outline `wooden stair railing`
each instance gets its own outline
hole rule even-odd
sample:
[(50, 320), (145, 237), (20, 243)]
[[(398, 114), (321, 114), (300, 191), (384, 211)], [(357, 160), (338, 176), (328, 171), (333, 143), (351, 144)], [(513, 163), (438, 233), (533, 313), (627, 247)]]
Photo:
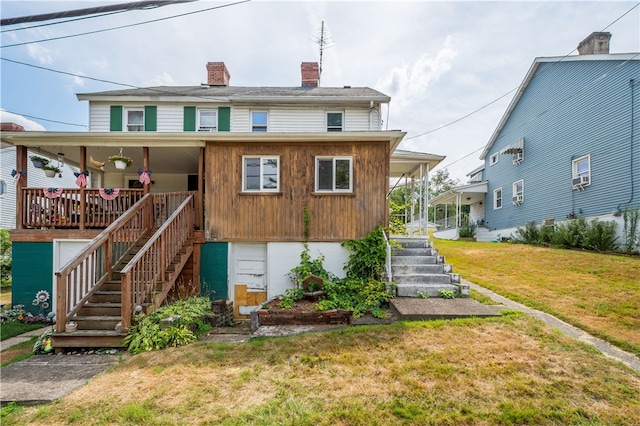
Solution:
[(56, 273), (56, 332), (60, 333), (65, 331), (66, 325), (97, 289), (104, 283), (112, 278), (114, 267), (121, 261), (132, 246), (151, 231), (154, 227), (154, 199), (152, 194), (147, 194), (112, 223), (91, 242), (87, 248), (80, 253)]
[[(195, 203), (193, 194), (188, 196), (167, 219), (162, 225), (120, 272), (122, 289), (121, 314), (123, 332), (128, 331), (137, 306), (146, 307), (147, 313), (160, 306), (169, 290), (173, 286), (187, 259), (193, 250), (194, 220)], [(172, 271), (170, 265), (178, 259), (178, 264)]]

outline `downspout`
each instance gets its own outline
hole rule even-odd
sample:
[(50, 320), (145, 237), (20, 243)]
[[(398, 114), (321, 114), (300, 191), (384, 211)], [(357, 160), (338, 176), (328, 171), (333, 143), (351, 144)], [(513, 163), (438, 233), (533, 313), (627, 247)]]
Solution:
[(621, 213), (621, 205), (629, 205), (633, 200), (635, 195), (634, 194), (634, 79), (630, 79), (629, 81), (631, 100), (630, 110), (631, 114), (630, 121), (630, 169), (631, 191), (630, 197), (627, 202), (618, 204), (615, 214), (618, 217)]

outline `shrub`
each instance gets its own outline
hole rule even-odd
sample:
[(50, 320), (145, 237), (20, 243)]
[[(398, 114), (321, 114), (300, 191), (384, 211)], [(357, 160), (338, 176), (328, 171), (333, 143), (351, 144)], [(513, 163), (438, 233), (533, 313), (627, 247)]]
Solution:
[(623, 213), (624, 226), (623, 230), (624, 242), (624, 251), (628, 253), (633, 253), (640, 249), (640, 209), (633, 209), (631, 210), (625, 210)]
[(459, 228), (458, 233), (459, 237), (462, 238), (471, 238), (475, 237), (476, 233), (476, 225), (474, 224), (469, 224), (469, 225)]
[(608, 222), (602, 222), (594, 219), (587, 228), (584, 235), (583, 247), (587, 249), (601, 251), (612, 251), (617, 249), (617, 242), (618, 238), (615, 231), (616, 227), (616, 223), (612, 221)]
[(588, 225), (585, 219), (583, 217), (576, 219), (572, 219), (567, 222), (558, 224), (553, 239), (553, 243), (555, 246), (569, 248), (579, 248), (583, 247)]
[(538, 245), (541, 241), (541, 235), (540, 230), (538, 226), (535, 222), (531, 221), (526, 223), (524, 227), (518, 227), (515, 234), (512, 239), (513, 242), (518, 243), (529, 244), (533, 244)]

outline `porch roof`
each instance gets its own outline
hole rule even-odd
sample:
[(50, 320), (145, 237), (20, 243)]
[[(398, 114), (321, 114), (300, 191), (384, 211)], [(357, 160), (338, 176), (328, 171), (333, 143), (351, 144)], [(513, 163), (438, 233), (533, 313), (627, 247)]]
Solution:
[(457, 201), (459, 195), (461, 205), (470, 205), (484, 200), (488, 189), (488, 182), (482, 182), (459, 186), (455, 187), (450, 190), (435, 197), (428, 201), (431, 205), (442, 204), (455, 204)]
[(446, 158), (445, 156), (426, 153), (414, 152), (396, 149), (392, 155), (390, 165), (390, 178), (412, 177), (420, 173), (420, 164), (427, 166), (429, 171), (434, 169), (438, 164)]
[[(213, 133), (191, 132), (46, 132), (2, 132), (1, 140), (12, 145), (27, 146), (31, 150), (57, 159), (58, 153), (64, 153), (66, 163), (79, 167), (80, 157), (80, 147), (86, 147), (87, 157), (92, 157), (98, 161), (105, 161), (110, 155), (117, 154), (122, 147), (124, 155), (131, 157), (135, 164), (143, 165), (143, 147), (148, 147), (150, 151), (150, 169), (157, 173), (189, 173), (194, 174), (198, 172), (199, 149), (206, 146), (207, 142), (231, 143), (244, 142), (267, 142), (274, 143), (309, 142), (360, 142), (364, 143), (374, 141), (388, 142), (392, 154), (406, 133), (399, 131), (352, 132), (286, 132), (270, 133), (221, 132)], [(86, 164), (90, 169), (92, 164)]]

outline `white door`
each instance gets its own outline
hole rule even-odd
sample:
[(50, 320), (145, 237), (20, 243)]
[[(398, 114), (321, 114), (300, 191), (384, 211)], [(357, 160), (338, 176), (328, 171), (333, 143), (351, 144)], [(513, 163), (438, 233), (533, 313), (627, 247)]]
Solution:
[(234, 244), (234, 273), (233, 282), (236, 284), (246, 284), (249, 291), (266, 291), (267, 287), (266, 280), (266, 244), (240, 244)]
[(51, 308), (55, 313), (57, 291), (56, 287), (56, 277), (55, 272), (62, 268), (64, 266), (83, 250), (93, 240), (80, 239), (72, 240), (64, 239), (66, 240), (53, 239), (53, 254), (52, 301)]

